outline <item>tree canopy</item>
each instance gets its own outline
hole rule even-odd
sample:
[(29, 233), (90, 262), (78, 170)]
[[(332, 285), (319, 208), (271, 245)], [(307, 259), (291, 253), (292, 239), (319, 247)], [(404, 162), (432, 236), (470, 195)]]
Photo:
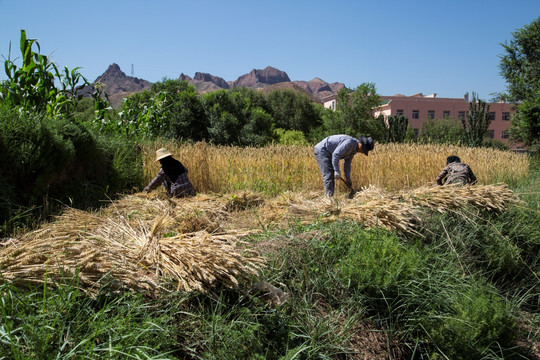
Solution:
[(499, 68), (501, 74), (507, 81), (507, 93), (502, 97), (506, 100), (517, 104), (516, 116), (512, 119), (510, 130), (513, 137), (527, 145), (533, 147), (537, 146), (540, 139), (540, 117), (538, 117), (540, 106), (540, 17), (515, 32), (511, 41), (501, 44), (506, 52), (501, 57)]

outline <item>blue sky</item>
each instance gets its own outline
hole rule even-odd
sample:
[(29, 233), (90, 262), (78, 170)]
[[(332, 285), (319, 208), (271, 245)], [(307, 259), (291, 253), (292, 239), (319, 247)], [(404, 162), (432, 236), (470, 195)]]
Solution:
[[(374, 83), (380, 95), (436, 93), (438, 97), (461, 97), (467, 92), (476, 92), (481, 99), (489, 100), (492, 93), (505, 91), (506, 86), (498, 68), (503, 49), (500, 44), (510, 40), (513, 32), (529, 24), (540, 16), (540, 0), (503, 0), (406, 1), (400, 0), (357, 1), (279, 0), (272, 1), (200, 0), (128, 0), (91, 1), (31, 0), (0, 0), (0, 54), (6, 59), (12, 42), (12, 57), (20, 54), (18, 47), (21, 29), (25, 29), (29, 38), (37, 38), (43, 54), (48, 55), (61, 67), (81, 67), (80, 72), (91, 82), (105, 71), (110, 64), (117, 63), (128, 76), (133, 64), (134, 76), (153, 82), (166, 78), (175, 79), (182, 73), (193, 77), (196, 72), (205, 72), (231, 81), (253, 70), (272, 66), (287, 73), (292, 80), (310, 80), (317, 77), (327, 82), (340, 82), (352, 89), (365, 82)], [(1, 67), (0, 80), (7, 78)]]

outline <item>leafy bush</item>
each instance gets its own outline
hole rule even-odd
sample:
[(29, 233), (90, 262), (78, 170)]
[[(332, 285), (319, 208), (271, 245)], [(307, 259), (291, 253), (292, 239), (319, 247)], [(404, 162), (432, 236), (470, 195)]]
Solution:
[(166, 79), (161, 82), (154, 83), (150, 89), (142, 92), (133, 94), (124, 99), (119, 121), (113, 120), (98, 122), (98, 128), (105, 131), (133, 136), (152, 138), (159, 137), (178, 139), (187, 138), (198, 141), (207, 137), (207, 123), (204, 109), (194, 87), (185, 81), (171, 80)]
[(274, 122), (276, 128), (281, 128), (285, 130), (295, 130), (307, 134), (314, 128), (322, 123), (319, 113), (315, 105), (308, 96), (292, 90), (274, 90), (267, 95), (268, 102), (270, 107), (269, 111), (273, 118)]
[[(113, 197), (117, 193), (141, 184), (142, 174), (142, 160), (135, 144), (118, 139), (94, 135), (81, 124), (74, 123), (59, 117), (50, 117), (36, 113), (29, 113), (13, 110), (0, 113), (0, 178), (5, 187), (1, 193), (0, 210), (0, 221), (6, 230), (15, 226), (13, 216), (29, 208), (39, 208), (40, 212), (27, 215), (47, 216), (55, 206), (66, 204), (78, 207), (83, 207), (95, 205), (106, 196)], [(51, 199), (58, 200), (57, 204), (51, 203)]]
[(301, 131), (295, 130), (285, 130), (280, 128), (274, 129), (274, 134), (277, 138), (279, 144), (286, 145), (307, 145), (308, 143), (304, 135)]
[(253, 90), (239, 89), (235, 89), (231, 91), (225, 90), (220, 90), (204, 94), (202, 101), (204, 105), (209, 123), (208, 131), (210, 143), (226, 145), (229, 144), (245, 146), (248, 145), (261, 146), (271, 141), (273, 136), (273, 118), (266, 112), (264, 100), (252, 94)]
[(502, 141), (500, 140), (488, 138), (485, 138), (482, 144), (483, 147), (488, 147), (500, 150), (509, 150), (509, 146)]
[(387, 120), (388, 125), (387, 134), (387, 142), (394, 142), (401, 143), (405, 140), (407, 133), (408, 126), (409, 122), (407, 117), (403, 115), (397, 115), (393, 116), (389, 116)]
[(442, 119), (436, 119), (423, 122), (419, 132), (419, 141), (422, 143), (451, 144), (459, 144), (463, 139), (463, 130), (458, 121), (452, 118), (446, 118)]

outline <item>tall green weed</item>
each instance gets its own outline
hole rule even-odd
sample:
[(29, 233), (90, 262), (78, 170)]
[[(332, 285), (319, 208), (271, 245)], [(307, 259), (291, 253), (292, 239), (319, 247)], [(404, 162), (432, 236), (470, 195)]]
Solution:
[(28, 288), (24, 288), (5, 283), (0, 284), (1, 301), (0, 306), (0, 358), (17, 360), (30, 359), (154, 359), (173, 358), (167, 355), (174, 350), (174, 335), (176, 331), (171, 321), (174, 308), (164, 309), (148, 302), (141, 295), (129, 293), (118, 294), (108, 293), (101, 293), (92, 298), (79, 290), (75, 280), (69, 280), (64, 284), (49, 284)]

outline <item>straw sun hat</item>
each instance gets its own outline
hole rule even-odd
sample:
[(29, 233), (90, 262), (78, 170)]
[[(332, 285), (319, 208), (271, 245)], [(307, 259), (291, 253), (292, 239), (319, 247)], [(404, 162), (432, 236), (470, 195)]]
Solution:
[(158, 161), (164, 158), (173, 155), (165, 148), (161, 148), (156, 151), (156, 160), (154, 161)]

